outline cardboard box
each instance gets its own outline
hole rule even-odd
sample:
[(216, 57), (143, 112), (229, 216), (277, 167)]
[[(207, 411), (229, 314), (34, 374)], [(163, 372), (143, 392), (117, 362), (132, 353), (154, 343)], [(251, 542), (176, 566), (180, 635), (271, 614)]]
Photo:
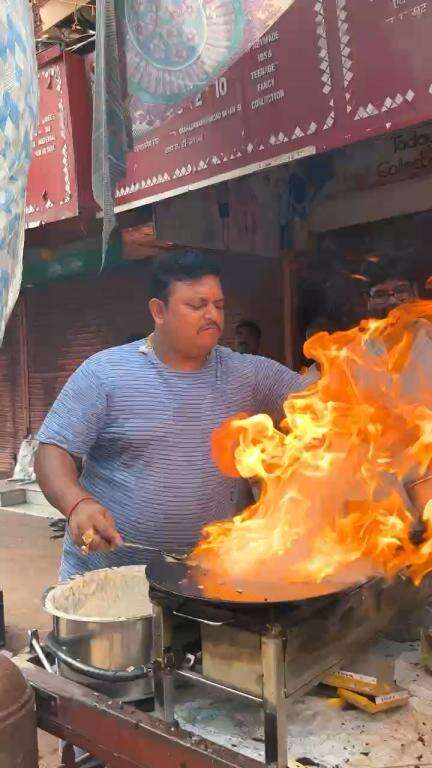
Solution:
[(375, 714), (390, 709), (406, 705), (409, 700), (409, 695), (408, 691), (399, 688), (395, 685), (392, 691), (382, 695), (372, 695), (368, 696), (362, 695), (350, 690), (338, 689), (338, 695), (345, 701), (371, 714)]

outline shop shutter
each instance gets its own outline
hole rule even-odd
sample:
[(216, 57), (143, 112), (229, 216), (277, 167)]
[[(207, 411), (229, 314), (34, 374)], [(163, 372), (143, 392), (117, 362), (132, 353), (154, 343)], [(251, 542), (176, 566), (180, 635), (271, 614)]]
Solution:
[(57, 395), (69, 377), (84, 360), (101, 350), (125, 342), (129, 334), (147, 334), (151, 327), (147, 306), (148, 264), (135, 264), (114, 272), (92, 278), (71, 280), (26, 290), (28, 307), (30, 416), (32, 432), (37, 431)]
[(28, 418), (26, 390), (27, 380), (25, 367), (25, 334), (24, 301), (22, 296), (13, 312), (8, 324), (3, 344), (0, 350), (0, 477), (5, 478), (10, 477), (13, 471), (17, 452), (22, 441), (26, 436), (28, 425)]

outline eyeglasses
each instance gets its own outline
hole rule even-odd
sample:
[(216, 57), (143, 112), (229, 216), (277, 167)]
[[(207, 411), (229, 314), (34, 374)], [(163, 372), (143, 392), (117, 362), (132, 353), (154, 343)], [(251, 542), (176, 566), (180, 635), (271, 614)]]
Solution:
[(395, 288), (391, 290), (389, 289), (378, 289), (374, 291), (371, 291), (369, 295), (371, 300), (378, 302), (384, 302), (392, 298), (399, 299), (403, 299), (411, 296), (411, 286), (407, 284), (405, 285), (395, 286)]

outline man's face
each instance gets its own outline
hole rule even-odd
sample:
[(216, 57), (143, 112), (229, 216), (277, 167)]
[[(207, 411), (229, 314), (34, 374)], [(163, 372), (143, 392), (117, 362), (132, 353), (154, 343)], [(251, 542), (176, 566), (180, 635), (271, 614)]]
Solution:
[(415, 288), (408, 280), (395, 278), (391, 278), (371, 288), (368, 301), (368, 307), (370, 315), (374, 317), (383, 318), (387, 315), (389, 311), (402, 304), (413, 300), (418, 297)]
[(159, 312), (154, 317), (157, 327), (173, 348), (186, 357), (198, 357), (207, 355), (218, 342), (224, 327), (224, 296), (219, 278), (211, 275), (194, 280), (185, 282), (173, 282), (170, 287), (168, 299), (164, 302), (158, 301)]
[(236, 351), (242, 354), (257, 354), (259, 350), (259, 341), (255, 333), (250, 328), (241, 326), (236, 329), (235, 338), (235, 351)]

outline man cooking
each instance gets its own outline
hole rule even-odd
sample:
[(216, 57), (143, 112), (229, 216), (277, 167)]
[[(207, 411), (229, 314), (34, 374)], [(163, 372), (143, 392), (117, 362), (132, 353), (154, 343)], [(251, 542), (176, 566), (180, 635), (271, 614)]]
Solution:
[[(68, 520), (61, 569), (62, 580), (93, 569), (145, 562), (149, 559), (141, 551), (122, 548), (122, 541), (138, 543), (170, 551), (190, 549), (199, 538), (203, 524), (232, 516), (239, 510), (242, 481), (222, 476), (210, 458), (211, 431), (233, 414), (266, 412), (280, 419), (286, 396), (307, 386), (314, 376), (303, 377), (274, 361), (257, 356), (238, 354), (218, 344), (224, 325), (224, 300), (219, 268), (200, 253), (181, 252), (157, 258), (150, 286), (150, 311), (154, 320), (155, 332), (144, 341), (103, 351), (86, 361), (69, 380), (48, 415), (39, 435), (40, 444), (35, 465), (38, 482), (46, 497)], [(85, 457), (84, 471), (79, 477), (78, 464)], [(89, 554), (83, 553), (89, 540)]]

